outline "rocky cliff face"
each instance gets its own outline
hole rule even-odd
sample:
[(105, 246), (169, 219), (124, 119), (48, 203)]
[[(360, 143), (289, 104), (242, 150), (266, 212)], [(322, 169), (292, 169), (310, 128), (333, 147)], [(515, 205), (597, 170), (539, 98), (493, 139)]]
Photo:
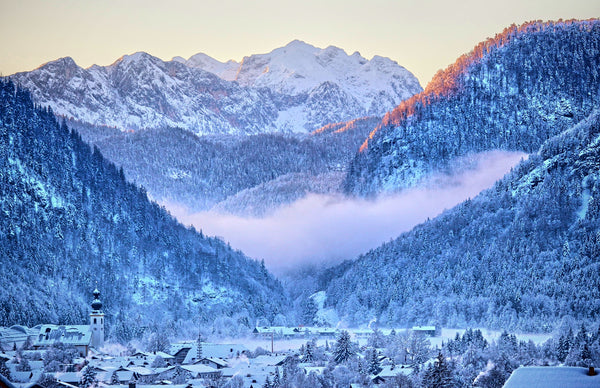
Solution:
[(416, 78), (404, 68), (387, 58), (375, 57), (369, 61), (357, 54), (348, 55), (341, 49), (333, 47), (320, 49), (299, 41), (295, 41), (270, 53), (245, 57), (240, 64), (233, 61), (222, 63), (204, 54), (196, 54), (187, 60), (178, 57), (166, 62), (142, 52), (124, 56), (108, 66), (95, 66), (85, 69), (80, 67), (70, 58), (64, 58), (45, 64), (30, 72), (17, 73), (9, 78), (31, 91), (37, 104), (51, 107), (55, 113), (84, 123), (116, 127), (122, 130), (150, 128), (180, 127), (198, 134), (252, 134), (270, 132), (309, 132), (329, 123), (343, 121), (365, 116), (382, 115), (403, 100), (422, 90)]

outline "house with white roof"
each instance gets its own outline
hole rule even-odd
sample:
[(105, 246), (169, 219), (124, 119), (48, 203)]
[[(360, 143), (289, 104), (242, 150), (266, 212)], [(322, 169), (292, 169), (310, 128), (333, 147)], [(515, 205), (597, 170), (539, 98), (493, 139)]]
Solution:
[(215, 369), (222, 369), (228, 367), (228, 365), (227, 361), (223, 360), (224, 359), (213, 357), (209, 357), (211, 358), (204, 358), (196, 362), (195, 364), (201, 364), (209, 366)]
[(594, 371), (595, 375), (589, 375), (593, 368), (571, 367), (551, 367), (547, 366), (533, 367), (527, 367), (520, 367), (515, 370), (504, 384), (503, 388), (562, 388), (566, 387), (577, 388), (596, 388), (600, 387), (600, 375)]
[(412, 328), (412, 332), (416, 334), (420, 334), (424, 336), (428, 336), (435, 337), (437, 333), (436, 328), (436, 326), (413, 326)]
[(104, 345), (104, 314), (101, 310), (102, 304), (99, 299), (100, 293), (97, 289), (93, 291), (94, 299), (91, 305), (92, 309), (90, 316), (90, 325), (58, 325), (48, 324), (39, 326), (39, 331), (33, 338), (33, 348), (37, 350), (46, 348), (54, 345), (58, 343), (74, 346), (82, 357), (87, 357), (91, 346), (98, 349)]

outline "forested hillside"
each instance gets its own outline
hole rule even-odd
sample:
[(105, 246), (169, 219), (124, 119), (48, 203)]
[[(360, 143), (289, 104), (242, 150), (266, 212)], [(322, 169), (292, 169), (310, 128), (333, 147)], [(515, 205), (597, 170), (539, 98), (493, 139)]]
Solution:
[(600, 112), (596, 112), (573, 128), (545, 142), (539, 153), (534, 153), (492, 188), (374, 250), (360, 257), (355, 263), (348, 262), (328, 271), (327, 305), (335, 307), (341, 317), (351, 324), (366, 323), (375, 316), (386, 325), (440, 324), (452, 327), (478, 325), (493, 328), (539, 331), (550, 330), (563, 320), (571, 318), (581, 322), (596, 322), (600, 316), (600, 164)]
[(593, 108), (600, 105), (600, 20), (594, 19), (586, 21), (530, 22), (518, 27), (512, 26), (494, 38), (481, 43), (470, 53), (461, 57), (451, 66), (437, 74), (423, 92), (402, 103), (385, 117), (377, 130), (373, 131), (350, 166), (350, 171), (345, 181), (345, 191), (361, 195), (374, 195), (413, 186), (429, 173), (442, 170), (456, 157), (493, 149), (528, 152), (536, 152), (544, 141), (568, 128), (589, 115)]
[[(147, 189), (153, 199), (182, 205), (193, 211), (206, 210), (227, 199), (218, 209), (244, 213), (243, 208), (250, 206), (261, 210), (257, 214), (262, 214), (273, 208), (290, 202), (301, 197), (310, 191), (320, 193), (341, 189), (341, 184), (336, 177), (334, 189), (329, 179), (334, 173), (344, 171), (369, 132), (377, 125), (379, 118), (363, 118), (351, 122), (328, 125), (310, 134), (263, 134), (248, 136), (196, 136), (182, 129), (171, 128), (124, 133), (114, 129), (74, 123), (85, 140), (96, 145), (106, 157), (118, 166), (122, 166), (126, 177)], [(265, 192), (256, 192), (265, 187)], [(255, 188), (251, 194), (247, 191)]]
[(262, 265), (233, 250), (221, 240), (206, 237), (192, 229), (183, 227), (163, 209), (148, 200), (146, 192), (125, 181), (124, 173), (103, 157), (99, 151), (83, 142), (78, 133), (57, 122), (52, 112), (34, 106), (28, 92), (15, 87), (12, 82), (0, 81), (0, 251), (2, 270), (0, 281), (0, 327), (18, 324), (31, 326), (40, 323), (86, 323), (91, 290), (97, 287), (102, 291), (105, 313), (112, 333), (124, 341), (140, 333), (144, 327), (165, 328), (176, 331), (186, 324), (210, 324), (215, 317), (228, 315), (248, 326), (258, 318), (270, 320), (283, 310), (286, 298), (280, 283), (271, 276)]

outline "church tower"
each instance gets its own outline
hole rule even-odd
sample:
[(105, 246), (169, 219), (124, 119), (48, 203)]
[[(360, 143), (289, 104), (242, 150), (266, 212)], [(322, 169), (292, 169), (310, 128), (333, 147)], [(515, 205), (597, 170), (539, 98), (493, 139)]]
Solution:
[(92, 309), (90, 316), (91, 344), (92, 347), (99, 349), (104, 346), (104, 314), (101, 310), (103, 305), (99, 299), (100, 293), (97, 288), (93, 291), (94, 299), (91, 305)]

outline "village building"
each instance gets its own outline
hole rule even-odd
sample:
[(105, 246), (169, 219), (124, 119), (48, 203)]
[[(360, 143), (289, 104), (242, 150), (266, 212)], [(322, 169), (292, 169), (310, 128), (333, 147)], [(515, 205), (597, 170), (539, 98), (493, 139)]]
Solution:
[(412, 330), (413, 333), (425, 336), (435, 337), (438, 333), (439, 330), (437, 330), (436, 326), (414, 326), (413, 325)]
[(91, 305), (90, 321), (90, 325), (58, 325), (48, 324), (39, 326), (38, 334), (33, 337), (32, 347), (37, 350), (47, 348), (58, 343), (74, 346), (82, 357), (87, 357), (91, 346), (99, 350), (104, 344), (104, 314), (101, 310), (103, 305), (99, 299), (100, 293), (96, 288), (93, 292), (94, 299)]
[(530, 366), (526, 367), (520, 367), (516, 369), (505, 383), (503, 388), (555, 388), (572, 387), (585, 388), (600, 387), (600, 374), (596, 373), (593, 368), (571, 367), (553, 367), (545, 366), (535, 367)]
[(204, 358), (196, 362), (195, 364), (200, 364), (209, 366), (215, 369), (221, 369), (229, 367), (227, 361), (223, 360), (224, 359), (213, 357), (209, 357), (211, 358)]

